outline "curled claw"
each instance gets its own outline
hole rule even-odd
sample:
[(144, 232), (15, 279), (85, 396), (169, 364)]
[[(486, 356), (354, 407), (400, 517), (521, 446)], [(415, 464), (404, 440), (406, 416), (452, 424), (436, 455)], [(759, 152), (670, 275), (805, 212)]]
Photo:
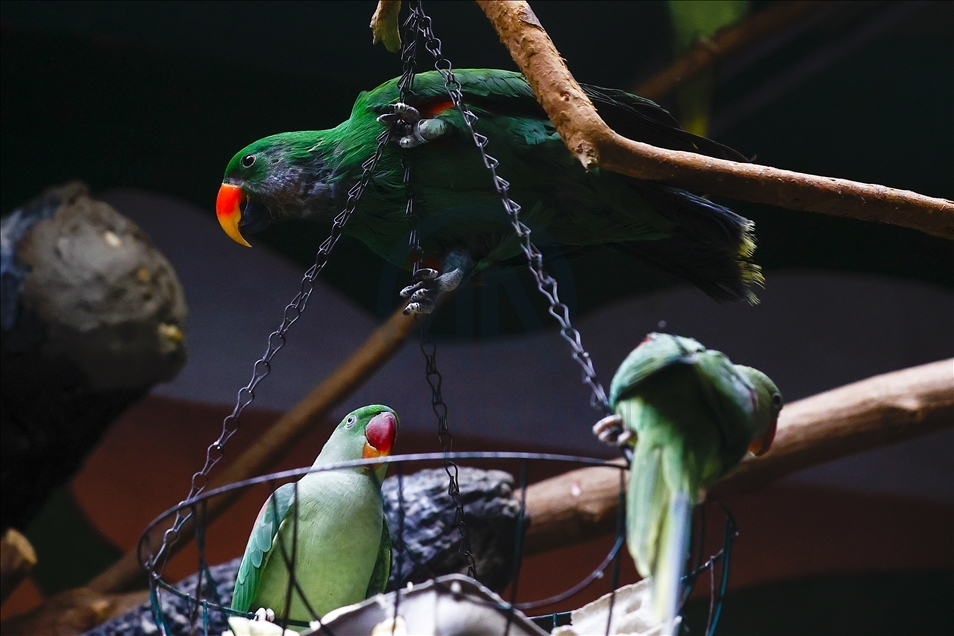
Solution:
[(391, 107), (391, 112), (397, 115), (407, 123), (413, 123), (419, 121), (421, 118), (420, 112), (414, 107), (402, 102), (395, 102)]
[(421, 118), (420, 112), (415, 107), (399, 102), (386, 107), (385, 112), (377, 117), (378, 122), (385, 125), (392, 126), (398, 123), (402, 123), (408, 127), (418, 122)]
[(474, 269), (474, 263), (466, 252), (462, 250), (453, 250), (444, 259), (444, 273), (439, 273), (436, 269), (424, 268), (418, 269), (414, 275), (414, 284), (404, 288), (400, 293), (401, 297), (409, 300), (404, 310), (404, 315), (419, 314), (430, 314), (435, 310), (438, 298), (442, 295), (456, 289)]
[[(418, 291), (427, 289), (429, 282), (437, 278), (439, 273), (437, 270), (429, 268), (420, 268), (415, 272), (414, 277), (415, 283), (404, 288), (399, 292), (400, 298), (406, 298), (410, 297)], [(412, 298), (412, 301), (417, 299)]]
[(428, 298), (429, 290), (425, 289), (419, 289), (410, 295), (409, 301), (413, 303), (419, 303), (423, 301)]
[(424, 281), (420, 281), (404, 288), (399, 292), (400, 297), (406, 299), (419, 290), (421, 290), (425, 285)]
[(456, 289), (463, 280), (464, 274), (459, 268), (435, 277), (436, 270), (419, 270), (418, 275), (423, 279), (412, 285), (404, 288), (400, 293), (402, 298), (408, 298), (409, 302), (406, 306), (403, 313), (407, 315), (418, 314), (429, 314), (433, 312), (436, 306), (436, 300), (442, 294)]
[(598, 438), (602, 442), (609, 445), (620, 445), (632, 437), (632, 433), (628, 431), (624, 431), (622, 417), (618, 415), (610, 415), (599, 420), (593, 427), (593, 432)]
[(439, 273), (437, 270), (429, 268), (419, 268), (415, 274), (415, 279), (419, 281), (429, 280), (433, 280), (437, 277)]
[(404, 315), (426, 315), (432, 313), (436, 305), (434, 301), (426, 297), (420, 302), (412, 302), (408, 303), (403, 311)]
[(409, 134), (403, 137), (399, 141), (399, 145), (406, 149), (415, 147), (441, 137), (447, 133), (449, 129), (448, 125), (445, 121), (438, 119), (424, 119), (415, 123), (411, 129)]

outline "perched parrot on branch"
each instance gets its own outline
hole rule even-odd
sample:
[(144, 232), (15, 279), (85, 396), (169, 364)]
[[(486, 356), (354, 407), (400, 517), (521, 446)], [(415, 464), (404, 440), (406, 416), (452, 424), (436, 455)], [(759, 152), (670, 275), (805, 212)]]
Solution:
[[(294, 217), (330, 221), (346, 203), (348, 190), (361, 178), (363, 162), (375, 153), (377, 135), (397, 117), (412, 131), (386, 148), (377, 169), (344, 232), (363, 241), (373, 251), (395, 265), (409, 267), (408, 235), (417, 226), (425, 259), (440, 265), (442, 271), (423, 267), (415, 284), (402, 291), (409, 313), (431, 313), (436, 297), (490, 264), (521, 256), (518, 240), (462, 118), (448, 96), (442, 76), (433, 71), (416, 75), (409, 104), (400, 104), (397, 78), (358, 96), (349, 119), (331, 130), (282, 133), (261, 139), (238, 152), (228, 165), (215, 207), (222, 229), (237, 242), (248, 245), (242, 234), (258, 232), (272, 222)], [(763, 283), (759, 267), (749, 260), (755, 248), (752, 223), (724, 207), (681, 189), (600, 170), (586, 171), (568, 151), (521, 74), (502, 70), (455, 70), (467, 107), (479, 118), (474, 128), (490, 139), (486, 150), (500, 161), (499, 174), (511, 183), (510, 196), (522, 206), (521, 216), (541, 249), (557, 246), (571, 253), (596, 245), (616, 245), (663, 270), (682, 277), (718, 300), (757, 299), (748, 286)], [(584, 90), (608, 125), (623, 136), (662, 147), (739, 161), (747, 159), (730, 148), (682, 130), (670, 114), (655, 103), (623, 91), (583, 85)], [(416, 220), (407, 218), (401, 158), (407, 153), (413, 167)]]
[[(237, 575), (231, 609), (245, 612), (263, 608), (284, 616), (289, 588), (289, 572), (281, 545), (290, 561), (296, 533), (294, 575), (299, 587), (293, 587), (288, 619), (306, 622), (315, 619), (302, 599), (302, 593), (318, 618), (339, 607), (358, 602), (384, 590), (389, 577), (391, 565), (391, 540), (382, 505), (381, 484), (388, 466), (382, 465), (308, 473), (297, 482), (282, 485), (267, 499), (255, 522)], [(386, 456), (390, 453), (397, 433), (399, 421), (394, 411), (383, 405), (370, 405), (353, 411), (339, 423), (314, 462), (313, 468), (350, 460)]]
[(750, 367), (733, 364), (723, 353), (707, 349), (694, 339), (653, 332), (625, 358), (612, 380), (609, 401), (614, 414), (598, 422), (593, 430), (603, 441), (632, 446), (633, 452), (627, 496), (627, 545), (641, 576), (652, 577), (652, 611), (654, 619), (663, 622), (663, 634), (673, 633), (680, 604), (684, 566), (689, 555), (692, 508), (704, 499), (706, 490), (733, 469), (749, 451), (757, 455), (767, 451), (775, 435), (777, 420), (783, 401), (777, 386), (763, 373)]

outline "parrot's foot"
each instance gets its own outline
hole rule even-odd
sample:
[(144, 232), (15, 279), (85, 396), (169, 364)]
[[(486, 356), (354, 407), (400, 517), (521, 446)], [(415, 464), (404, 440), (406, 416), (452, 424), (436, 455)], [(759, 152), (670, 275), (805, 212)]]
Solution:
[(384, 107), (385, 112), (377, 117), (377, 122), (387, 125), (394, 125), (395, 123), (402, 122), (406, 124), (412, 124), (421, 119), (420, 112), (412, 106), (401, 102), (397, 102)]
[(254, 616), (254, 620), (260, 621), (275, 622), (276, 614), (271, 608), (267, 608), (261, 607), (256, 611)]
[(399, 102), (388, 106), (387, 112), (377, 117), (377, 121), (392, 128), (400, 136), (398, 142), (401, 147), (407, 149), (421, 145), (445, 135), (450, 130), (449, 126), (445, 121), (438, 119), (422, 119), (419, 111), (412, 106)]
[(593, 427), (593, 432), (601, 442), (613, 446), (622, 446), (628, 442), (633, 436), (632, 430), (624, 429), (622, 416), (617, 415), (610, 415), (598, 421)]
[(406, 315), (429, 314), (434, 311), (438, 297), (442, 294), (456, 289), (464, 279), (464, 271), (460, 268), (456, 268), (439, 276), (437, 270), (426, 268), (418, 269), (415, 277), (418, 281), (400, 291), (400, 296), (409, 300), (403, 312)]
[(411, 127), (410, 134), (404, 136), (399, 139), (399, 143), (400, 147), (407, 149), (421, 145), (444, 136), (449, 130), (449, 126), (445, 121), (438, 119), (423, 119), (418, 121)]

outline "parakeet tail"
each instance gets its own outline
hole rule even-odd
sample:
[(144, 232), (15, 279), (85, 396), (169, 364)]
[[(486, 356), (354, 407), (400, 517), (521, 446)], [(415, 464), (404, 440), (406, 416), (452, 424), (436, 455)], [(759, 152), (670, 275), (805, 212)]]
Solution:
[[(692, 509), (694, 502), (691, 489), (682, 466), (680, 454), (662, 440), (653, 439), (651, 435), (643, 435), (635, 445), (630, 471), (630, 482), (627, 492), (627, 544), (638, 571), (644, 577), (652, 577), (652, 617), (663, 625), (662, 634), (674, 634), (681, 596), (681, 580), (685, 563), (688, 556)], [(635, 399), (622, 401), (618, 406), (630, 418), (652, 418), (656, 413)], [(673, 489), (668, 482), (678, 486)]]
[(679, 614), (680, 602), (682, 594), (682, 579), (685, 563), (688, 556), (692, 506), (688, 494), (683, 491), (674, 494), (669, 504), (669, 508), (660, 542), (661, 551), (652, 588), (653, 615), (663, 621), (662, 636), (675, 635), (678, 631), (676, 620)]
[(639, 241), (626, 246), (628, 251), (662, 269), (687, 280), (713, 298), (723, 301), (745, 300), (754, 305), (759, 301), (751, 286), (763, 286), (764, 280), (760, 267), (751, 261), (755, 248), (754, 223), (725, 207), (683, 190), (663, 185), (632, 180), (630, 184), (657, 212), (678, 225), (670, 238), (656, 241)]

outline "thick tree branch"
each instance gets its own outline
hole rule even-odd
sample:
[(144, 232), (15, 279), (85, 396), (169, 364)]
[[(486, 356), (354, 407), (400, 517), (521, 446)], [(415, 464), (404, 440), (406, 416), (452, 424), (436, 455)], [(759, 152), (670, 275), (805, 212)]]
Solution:
[(954, 239), (954, 201), (930, 197), (904, 190), (712, 158), (692, 153), (662, 149), (622, 137), (605, 124), (570, 72), (527, 2), (520, 1), (476, 0), (488, 17), (569, 149), (587, 169), (601, 168), (642, 179), (663, 181), (697, 191), (791, 209), (810, 211), (905, 226), (948, 239)]
[(833, 3), (810, 0), (796, 0), (775, 3), (716, 33), (711, 39), (699, 42), (696, 46), (665, 69), (637, 87), (633, 92), (645, 98), (658, 101), (705, 70), (717, 66), (728, 58), (749, 46), (767, 39), (792, 24), (827, 7)]
[[(327, 415), (399, 350), (405, 338), (416, 323), (413, 316), (405, 316), (400, 308), (382, 325), (343, 363), (288, 412), (281, 417), (260, 437), (258, 442), (211, 479), (207, 490), (244, 480), (266, 472), (285, 455), (309, 431), (323, 422)], [(117, 592), (129, 589), (143, 580), (144, 574), (139, 564), (137, 548), (133, 548), (109, 568), (89, 582), (88, 588), (99, 593)], [(243, 493), (237, 490), (208, 501), (206, 523), (210, 523), (229, 507)], [(172, 548), (173, 554), (190, 542), (194, 528), (191, 524), (186, 524), (179, 533), (179, 538)], [(150, 534), (150, 544), (157, 548), (162, 542), (162, 532), (166, 529), (163, 525)]]
[[(771, 450), (763, 457), (746, 459), (734, 473), (714, 487), (711, 494), (721, 497), (755, 489), (802, 469), (867, 450), (895, 443), (954, 425), (954, 358), (873, 377), (785, 405), (782, 411), (775, 441)], [(527, 493), (527, 507), (532, 521), (525, 540), (525, 554), (533, 554), (593, 539), (615, 531), (620, 477), (616, 469), (587, 467), (529, 486)]]

